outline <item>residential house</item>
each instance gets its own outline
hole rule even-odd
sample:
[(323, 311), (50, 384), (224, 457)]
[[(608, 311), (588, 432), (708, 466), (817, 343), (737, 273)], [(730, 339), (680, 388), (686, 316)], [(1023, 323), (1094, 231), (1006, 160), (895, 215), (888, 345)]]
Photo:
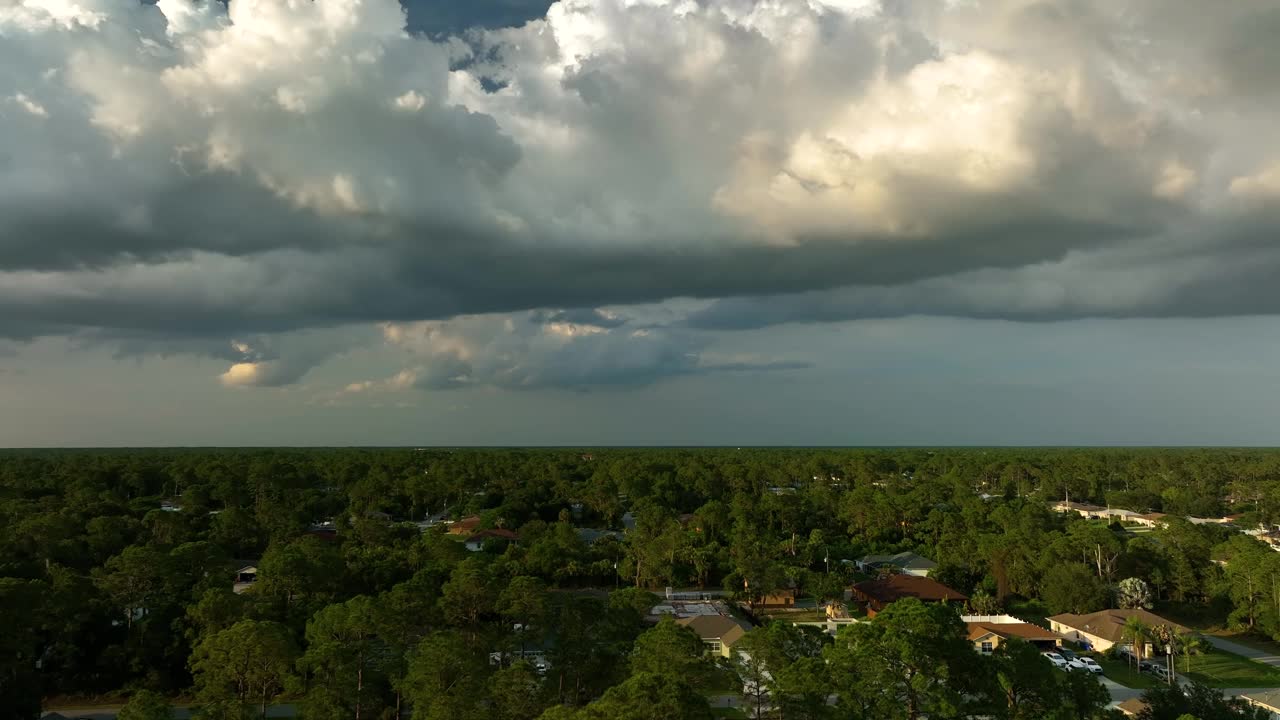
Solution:
[(676, 622), (694, 631), (704, 643), (709, 654), (719, 657), (731, 658), (731, 647), (746, 634), (749, 627), (734, 618), (723, 615), (699, 615), (697, 616), (678, 619)]
[(479, 516), (471, 516), (461, 519), (449, 525), (447, 533), (451, 535), (470, 536), (479, 530), (481, 521)]
[(1134, 511), (1120, 508), (1107, 508), (1103, 511), (1102, 516), (1114, 522), (1131, 522), (1134, 517), (1141, 514)]
[(1000, 647), (1003, 642), (1012, 639), (1019, 639), (1030, 643), (1043, 650), (1052, 650), (1062, 645), (1063, 635), (1007, 615), (997, 616), (962, 616), (967, 628), (967, 638), (980, 653), (989, 654)]
[(1149, 705), (1139, 698), (1131, 698), (1117, 704), (1116, 709), (1127, 717), (1140, 717)]
[(160, 502), (160, 510), (168, 512), (182, 512), (183, 506), (178, 501), (170, 500), (165, 500)]
[(925, 602), (956, 602), (964, 605), (968, 600), (967, 596), (932, 579), (910, 575), (897, 574), (858, 583), (852, 586), (852, 598), (865, 605), (868, 616), (873, 617), (891, 603), (904, 598), (913, 597)]
[(515, 542), (519, 539), (517, 534), (509, 530), (503, 529), (486, 529), (474, 533), (468, 537), (463, 546), (469, 551), (476, 552), (483, 550), (486, 544), (491, 541), (504, 542)]
[(237, 570), (233, 582), (233, 592), (240, 594), (250, 589), (257, 580), (257, 574), (258, 570), (256, 566), (248, 565)]
[(324, 540), (335, 540), (337, 536), (337, 528), (335, 522), (331, 519), (311, 524), (305, 534)]
[(1239, 695), (1240, 698), (1251, 705), (1265, 710), (1269, 713), (1271, 718), (1280, 718), (1280, 690), (1274, 689), (1261, 689)]
[(1168, 516), (1166, 514), (1158, 512), (1153, 512), (1141, 515), (1136, 515), (1130, 518), (1130, 521), (1146, 527), (1154, 528), (1166, 524)]
[(1051, 506), (1052, 509), (1059, 512), (1074, 512), (1086, 518), (1101, 518), (1105, 517), (1104, 512), (1108, 509), (1101, 506), (1063, 500), (1065, 501), (1058, 501)]
[(888, 567), (899, 573), (921, 577), (926, 577), (931, 571), (937, 567), (937, 563), (913, 552), (902, 552), (891, 555), (868, 555), (856, 561), (857, 568), (863, 572), (873, 572), (881, 568)]
[[(1051, 630), (1061, 634), (1068, 639), (1084, 644), (1097, 651), (1105, 651), (1118, 644), (1124, 645), (1128, 643), (1125, 637), (1125, 625), (1129, 618), (1135, 617), (1149, 627), (1164, 625), (1180, 632), (1189, 632), (1188, 628), (1143, 609), (1110, 609), (1084, 615), (1064, 614), (1048, 617)], [(1147, 642), (1145, 653), (1150, 654), (1151, 644)]]

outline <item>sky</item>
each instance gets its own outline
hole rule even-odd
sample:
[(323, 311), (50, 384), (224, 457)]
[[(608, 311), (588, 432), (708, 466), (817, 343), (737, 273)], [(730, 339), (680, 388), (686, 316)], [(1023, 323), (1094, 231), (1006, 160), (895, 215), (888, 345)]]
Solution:
[(0, 16), (0, 446), (352, 445), (1280, 445), (1280, 43), (1280, 4), (1266, 0), (1120, 0), (406, 0), (7, 0)]

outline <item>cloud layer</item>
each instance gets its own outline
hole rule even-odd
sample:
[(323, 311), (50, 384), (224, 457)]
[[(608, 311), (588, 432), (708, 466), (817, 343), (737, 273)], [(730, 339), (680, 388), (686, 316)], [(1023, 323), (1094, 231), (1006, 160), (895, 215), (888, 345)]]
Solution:
[[(698, 0), (563, 0), (523, 27), (474, 31), (452, 38), (412, 34), (396, 0), (159, 0), (17, 0), (0, 11), (0, 339), (69, 335), (135, 347), (211, 354), (229, 361), (224, 385), (287, 385), (354, 342), (340, 328), (380, 324), (431, 342), (396, 381), (406, 385), (589, 386), (701, 371), (699, 329), (921, 314), (1039, 320), (1085, 317), (1207, 316), (1280, 312), (1274, 276), (1280, 269), (1280, 144), (1271, 125), (1280, 113), (1280, 50), (1267, 40), (1280, 25), (1280, 7), (1269, 0), (1236, 0), (1207, 14), (1198, 0)], [(652, 303), (682, 296), (716, 301), (674, 328), (628, 336), (626, 327), (524, 314), (530, 310)], [(449, 317), (489, 315), (465, 320), (469, 358), (451, 350)], [(556, 339), (554, 327), (596, 328), (601, 332)]]

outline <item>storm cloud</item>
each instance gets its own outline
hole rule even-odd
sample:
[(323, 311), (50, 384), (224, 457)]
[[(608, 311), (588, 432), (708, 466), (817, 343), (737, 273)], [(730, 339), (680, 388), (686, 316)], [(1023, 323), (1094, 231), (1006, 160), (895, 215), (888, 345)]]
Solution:
[[(225, 386), (289, 386), (323, 362), (392, 327), (440, 339), (465, 325), (470, 355), (422, 349), (394, 379), (357, 379), (352, 387), (516, 387), (624, 385), (708, 371), (701, 331), (917, 315), (1028, 320), (1272, 314), (1280, 310), (1280, 136), (1280, 59), (1268, 33), (1280, 24), (1280, 7), (1269, 0), (1237, 0), (1209, 12), (1194, 0), (795, 0), (563, 0), (547, 8), (513, 1), (488, 18), (459, 19), (429, 2), (404, 8), (394, 0), (159, 0), (16, 0), (0, 10), (0, 337), (21, 342), (48, 335), (111, 343), (123, 353), (191, 353), (226, 361)], [(681, 297), (706, 301), (641, 328), (594, 309), (660, 303)], [(601, 330), (555, 341), (560, 326)]]

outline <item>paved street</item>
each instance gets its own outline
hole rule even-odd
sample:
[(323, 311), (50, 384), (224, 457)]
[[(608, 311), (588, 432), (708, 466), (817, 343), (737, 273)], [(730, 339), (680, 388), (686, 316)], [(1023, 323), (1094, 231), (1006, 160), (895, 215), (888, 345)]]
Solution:
[(1204, 635), (1205, 640), (1220, 650), (1237, 654), (1267, 665), (1280, 667), (1280, 655), (1271, 654), (1222, 638), (1210, 635)]

